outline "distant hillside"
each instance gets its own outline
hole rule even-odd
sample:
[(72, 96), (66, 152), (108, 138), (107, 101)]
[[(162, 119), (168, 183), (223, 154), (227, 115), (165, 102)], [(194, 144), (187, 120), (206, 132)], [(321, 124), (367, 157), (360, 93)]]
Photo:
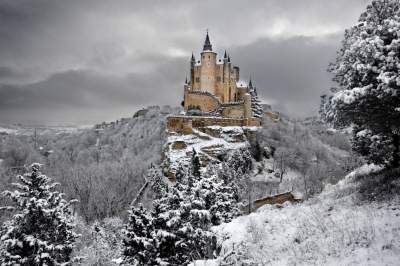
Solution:
[(143, 183), (148, 168), (153, 164), (159, 164), (161, 159), (161, 152), (165, 137), (165, 122), (167, 114), (176, 113), (180, 109), (156, 106), (147, 108), (138, 112), (132, 117), (105, 124), (100, 128), (89, 128), (77, 130), (42, 130), (35, 136), (32, 130), (27, 134), (6, 134), (0, 135), (0, 157), (2, 161), (0, 169), (0, 183), (7, 187), (14, 175), (23, 170), (22, 167), (36, 161), (43, 163), (45, 167), (45, 173), (61, 183), (61, 187), (69, 197), (79, 199), (77, 210), (87, 222), (106, 217), (123, 215)]
[[(163, 146), (166, 142), (165, 125), (166, 115), (179, 112), (179, 108), (161, 107), (156, 106), (140, 110), (131, 117), (108, 123), (102, 123), (91, 128), (68, 129), (62, 128), (41, 128), (35, 137), (33, 128), (12, 128), (13, 131), (0, 135), (1, 182), (5, 187), (14, 175), (20, 171), (22, 166), (38, 161), (45, 165), (45, 172), (61, 183), (64, 190), (70, 197), (77, 198), (80, 202), (77, 206), (77, 211), (88, 221), (106, 217), (123, 215), (128, 206), (144, 182), (147, 170), (153, 164), (160, 165)], [(263, 159), (255, 163), (253, 176), (256, 181), (271, 180), (274, 184), (266, 188), (262, 185), (254, 187), (254, 199), (280, 192), (295, 190), (310, 195), (321, 191), (324, 183), (337, 182), (344, 173), (358, 164), (357, 157), (351, 154), (348, 137), (338, 132), (332, 132), (322, 124), (291, 120), (287, 118), (283, 118), (276, 122), (265, 116), (262, 129), (257, 133), (259, 144), (264, 150)]]

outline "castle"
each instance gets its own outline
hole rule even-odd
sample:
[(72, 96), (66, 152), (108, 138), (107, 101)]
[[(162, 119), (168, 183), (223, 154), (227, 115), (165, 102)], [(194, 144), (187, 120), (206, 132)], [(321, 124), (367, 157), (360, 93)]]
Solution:
[(197, 61), (193, 53), (190, 62), (190, 81), (186, 80), (184, 87), (184, 99), (183, 104), (185, 115), (175, 116), (169, 117), (167, 126), (169, 130), (177, 132), (188, 130), (192, 127), (201, 127), (213, 125), (228, 126), (261, 126), (261, 119), (255, 116), (252, 106), (252, 97), (250, 94), (253, 90), (251, 80), (248, 85), (244, 82), (240, 82), (240, 68), (232, 65), (230, 57), (226, 52), (221, 60), (219, 59), (217, 53), (213, 51), (209, 36), (207, 32), (203, 49), (200, 56), (200, 60)]

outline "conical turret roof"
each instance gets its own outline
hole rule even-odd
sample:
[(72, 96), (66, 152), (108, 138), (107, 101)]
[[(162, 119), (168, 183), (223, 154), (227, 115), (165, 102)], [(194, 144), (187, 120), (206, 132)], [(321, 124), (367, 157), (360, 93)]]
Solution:
[(203, 47), (203, 51), (212, 51), (212, 46), (209, 38), (208, 29), (207, 32), (205, 42)]

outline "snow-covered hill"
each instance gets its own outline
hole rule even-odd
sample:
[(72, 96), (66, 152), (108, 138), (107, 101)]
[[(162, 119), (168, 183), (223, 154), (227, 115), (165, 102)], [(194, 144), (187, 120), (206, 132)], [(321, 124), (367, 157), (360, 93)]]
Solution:
[(380, 169), (375, 166), (363, 166), (350, 174), (336, 185), (328, 185), (320, 195), (305, 202), (297, 204), (287, 204), (275, 206), (270, 205), (262, 207), (256, 212), (249, 215), (240, 217), (227, 224), (223, 224), (212, 229), (217, 233), (222, 248), (218, 259), (210, 261), (197, 261), (191, 265), (337, 265), (399, 265), (400, 257), (400, 198), (386, 202), (374, 203), (359, 202), (356, 197), (357, 181), (357, 175)]

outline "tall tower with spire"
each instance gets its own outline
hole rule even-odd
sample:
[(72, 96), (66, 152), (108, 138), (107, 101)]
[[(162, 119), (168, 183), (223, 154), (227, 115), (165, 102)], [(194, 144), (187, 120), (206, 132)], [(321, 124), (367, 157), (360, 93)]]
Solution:
[[(187, 95), (192, 95), (196, 93), (209, 93), (218, 101), (223, 104), (243, 101), (243, 95), (246, 93), (244, 88), (238, 88), (237, 83), (239, 80), (239, 67), (233, 65), (229, 54), (225, 51), (223, 57), (219, 58), (217, 54), (213, 49), (208, 30), (207, 30), (203, 46), (203, 50), (201, 51), (199, 60), (196, 59), (193, 53), (192, 54), (190, 62), (190, 82), (188, 82), (187, 91)], [(187, 100), (185, 104), (185, 109), (189, 108), (189, 104), (193, 107), (199, 105)]]
[(216, 72), (217, 54), (212, 51), (212, 47), (209, 35), (207, 30), (205, 41), (203, 46), (203, 50), (201, 53), (201, 65), (200, 78), (201, 90), (206, 91), (212, 94), (216, 95), (216, 84), (215, 86), (216, 78)]

